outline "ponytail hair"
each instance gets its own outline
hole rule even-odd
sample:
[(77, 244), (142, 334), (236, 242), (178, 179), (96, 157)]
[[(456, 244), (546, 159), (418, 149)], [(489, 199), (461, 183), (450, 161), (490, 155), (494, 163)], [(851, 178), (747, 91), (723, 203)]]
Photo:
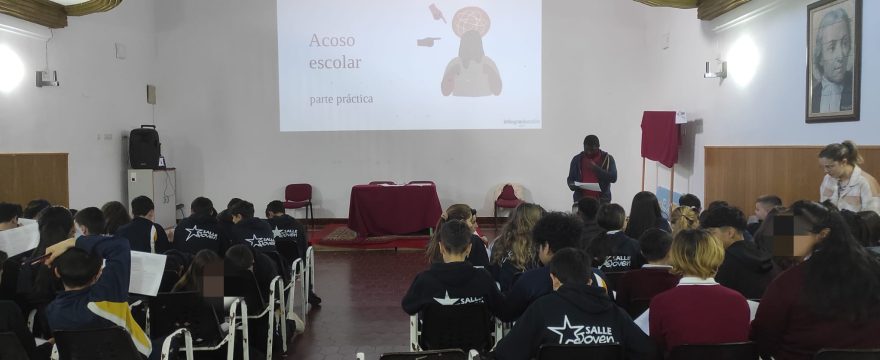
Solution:
[(836, 143), (830, 144), (821, 150), (818, 156), (820, 158), (826, 158), (835, 161), (842, 162), (845, 160), (851, 165), (855, 166), (863, 163), (864, 159), (859, 153), (856, 145), (851, 140), (847, 140), (840, 143)]
[(471, 217), (475, 216), (475, 210), (465, 204), (453, 204), (441, 216), (437, 223), (426, 250), (426, 257), (430, 263), (442, 263), (443, 261), (439, 246), (440, 239), (438, 233), (443, 224), (451, 220), (459, 220), (467, 222)]

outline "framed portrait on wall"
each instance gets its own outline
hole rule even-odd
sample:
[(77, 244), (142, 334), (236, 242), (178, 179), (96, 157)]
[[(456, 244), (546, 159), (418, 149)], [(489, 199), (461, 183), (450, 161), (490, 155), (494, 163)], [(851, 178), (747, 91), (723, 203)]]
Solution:
[(807, 40), (806, 102), (806, 123), (846, 121), (859, 121), (860, 94), (861, 32), (862, 0), (822, 0), (808, 5)]

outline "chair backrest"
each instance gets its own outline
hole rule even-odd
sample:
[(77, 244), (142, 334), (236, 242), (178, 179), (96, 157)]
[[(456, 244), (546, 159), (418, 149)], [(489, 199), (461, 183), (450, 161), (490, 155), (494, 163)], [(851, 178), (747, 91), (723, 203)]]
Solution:
[(379, 358), (381, 360), (467, 360), (468, 358), (466, 353), (460, 349), (446, 349), (442, 350), (435, 350), (415, 352), (383, 353)]
[(224, 296), (243, 297), (250, 312), (258, 312), (266, 307), (266, 301), (252, 272), (248, 271), (230, 271), (228, 267), (224, 273)]
[(165, 270), (162, 277), (159, 288), (159, 292), (171, 292), (175, 284), (180, 280), (180, 276), (174, 271), (169, 270)]
[(393, 181), (372, 181), (368, 184), (371, 185), (394, 185), (397, 184)]
[(495, 328), (486, 304), (447, 305), (431, 304), (422, 313), (422, 327), (421, 344), (422, 348), (427, 350), (448, 349), (460, 349), (465, 352), (474, 349), (485, 352), (492, 344), (490, 334)]
[(120, 327), (114, 326), (108, 328), (85, 330), (55, 331), (54, 336), (58, 350), (60, 360), (107, 360), (130, 359), (139, 359), (144, 358), (136, 349), (127, 331)]
[(814, 360), (880, 360), (880, 349), (822, 349), (815, 355)]
[(624, 359), (624, 354), (622, 346), (618, 344), (596, 345), (568, 345), (546, 344), (540, 346), (538, 351), (537, 360), (556, 360), (579, 359), (604, 360), (619, 360)]
[(302, 201), (311, 200), (312, 192), (312, 187), (310, 184), (306, 184), (290, 184), (286, 186), (285, 191), (285, 200), (290, 201)]
[(498, 199), (505, 200), (516, 200), (518, 199), (515, 193), (513, 186), (510, 184), (505, 184), (502, 189), (501, 193), (498, 198)]
[(759, 358), (755, 344), (751, 342), (743, 342), (739, 343), (710, 344), (692, 345), (681, 345), (672, 349), (667, 359), (674, 360), (701, 360), (705, 359), (730, 360), (758, 360)]
[(627, 272), (623, 271), (618, 272), (605, 272), (605, 278), (608, 286), (610, 290), (615, 290), (616, 292), (616, 287), (619, 283), (623, 276)]
[(12, 332), (2, 332), (0, 335), (0, 359), (7, 360), (29, 360), (28, 354), (26, 352), (17, 336)]
[(155, 338), (164, 337), (181, 328), (187, 328), (190, 332), (197, 345), (204, 342), (219, 342), (223, 337), (222, 331), (219, 326), (219, 321), (214, 310), (202, 296), (199, 292), (159, 293), (150, 302), (151, 314), (150, 321), (151, 336)]

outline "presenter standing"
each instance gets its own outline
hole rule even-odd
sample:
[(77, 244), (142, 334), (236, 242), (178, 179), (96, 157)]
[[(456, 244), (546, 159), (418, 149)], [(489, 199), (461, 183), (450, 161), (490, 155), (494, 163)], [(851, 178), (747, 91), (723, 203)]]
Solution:
[(601, 150), (599, 140), (596, 135), (587, 135), (583, 142), (584, 151), (572, 157), (567, 183), (569, 187), (573, 192), (573, 200), (576, 207), (579, 200), (586, 197), (596, 198), (602, 203), (610, 203), (611, 197), (610, 184), (617, 181), (617, 171), (614, 158), (609, 154)]
[(854, 143), (848, 140), (841, 143), (835, 143), (826, 146), (818, 155), (819, 162), (826, 174), (820, 187), (820, 201), (829, 200), (841, 210), (849, 210), (854, 212), (865, 211), (874, 211), (880, 213), (880, 186), (875, 178), (857, 166), (864, 161)]

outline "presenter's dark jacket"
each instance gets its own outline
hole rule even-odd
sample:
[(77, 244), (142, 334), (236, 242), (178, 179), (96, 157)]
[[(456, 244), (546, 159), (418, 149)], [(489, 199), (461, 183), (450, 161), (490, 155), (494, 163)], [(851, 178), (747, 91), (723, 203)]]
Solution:
[[(551, 276), (548, 266), (544, 266), (529, 271), (523, 272), (515, 282), (509, 292), (506, 293), (502, 309), (498, 317), (504, 322), (516, 321), (534, 301), (543, 296), (553, 292)], [(600, 289), (604, 292), (607, 292), (607, 287), (604, 275), (600, 270), (593, 268), (593, 281), (591, 286)]]
[(276, 252), (274, 235), (269, 225), (266, 221), (252, 216), (251, 218), (243, 219), (232, 228), (233, 235), (232, 245), (241, 244), (245, 244), (255, 250), (262, 252)]
[(193, 255), (204, 249), (211, 250), (222, 257), (229, 246), (229, 241), (221, 230), (219, 223), (215, 217), (200, 215), (192, 215), (192, 216), (182, 219), (175, 229), (174, 236), (174, 240), (171, 245), (174, 249), (189, 253)]
[[(750, 338), (757, 343), (761, 355), (771, 355), (778, 360), (804, 360), (813, 359), (814, 354), (823, 348), (855, 349), (860, 348), (880, 348), (880, 319), (876, 318), (857, 323), (841, 318), (829, 318), (820, 316), (814, 313), (803, 300), (802, 295), (805, 284), (805, 274), (809, 266), (809, 259), (780, 274), (770, 285), (761, 301), (754, 319), (751, 324)], [(873, 309), (875, 315), (880, 309), (880, 302)]]
[(122, 326), (129, 334), (137, 350), (146, 356), (150, 354), (152, 346), (150, 340), (132, 317), (128, 302), (131, 262), (131, 252), (129, 243), (116, 237), (96, 236), (81, 236), (76, 241), (76, 247), (105, 258), (105, 264), (102, 272), (96, 283), (84, 289), (61, 292), (47, 307), (47, 313), (49, 324), (53, 331), (64, 330), (83, 330), (103, 328), (113, 326)]
[(142, 217), (135, 217), (131, 222), (119, 228), (115, 235), (128, 240), (132, 251), (151, 252), (151, 229), (154, 228), (156, 234), (155, 253), (161, 254), (170, 249), (171, 247), (166, 234), (162, 226)]
[(546, 344), (605, 344), (618, 343), (623, 346), (627, 359), (652, 359), (655, 351), (653, 344), (648, 336), (638, 328), (627, 313), (615, 305), (602, 289), (583, 284), (572, 285), (564, 284), (556, 291), (544, 296), (533, 303), (519, 319), (511, 330), (499, 343), (494, 352), (495, 358), (505, 360), (527, 360), (535, 357), (540, 346)]
[[(839, 107), (841, 111), (848, 111), (853, 110), (853, 71), (849, 71), (845, 73), (843, 80)], [(812, 113), (819, 113), (821, 109), (822, 93), (823, 88), (822, 81), (820, 80), (815, 82), (815, 84), (812, 89)]]
[(759, 249), (755, 243), (746, 240), (742, 240), (734, 243), (725, 250), (724, 260), (720, 266), (715, 278), (718, 283), (726, 287), (737, 291), (748, 299), (757, 299), (761, 298), (766, 288), (779, 272), (774, 262), (771, 255)]
[[(300, 258), (304, 257), (308, 246), (307, 237), (306, 238), (307, 232), (304, 226), (298, 220), (286, 214), (283, 215), (267, 219), (267, 221), (273, 233), (274, 238), (276, 242), (289, 241), (295, 242), (297, 244), (299, 256)], [(285, 259), (290, 262), (296, 259)]]
[(430, 269), (417, 275), (402, 301), (403, 310), (410, 315), (414, 315), (425, 309), (429, 305), (445, 305), (450, 306), (477, 303), (485, 303), (491, 313), (497, 315), (502, 299), (499, 291), (492, 277), (486, 269), (476, 268), (468, 262), (453, 262), (451, 263), (436, 263), (431, 265)]
[[(604, 203), (611, 202), (611, 197), (610, 184), (617, 182), (617, 172), (615, 160), (610, 154), (601, 150), (597, 150), (603, 155), (603, 161), (592, 168), (598, 180), (600, 190), (599, 200)], [(581, 152), (573, 157), (570, 164), (569, 174), (567, 180), (569, 187), (573, 192), (573, 200), (576, 204), (583, 196), (582, 189), (573, 186), (575, 181), (580, 182), (582, 178), (581, 173), (581, 164), (584, 154)]]

